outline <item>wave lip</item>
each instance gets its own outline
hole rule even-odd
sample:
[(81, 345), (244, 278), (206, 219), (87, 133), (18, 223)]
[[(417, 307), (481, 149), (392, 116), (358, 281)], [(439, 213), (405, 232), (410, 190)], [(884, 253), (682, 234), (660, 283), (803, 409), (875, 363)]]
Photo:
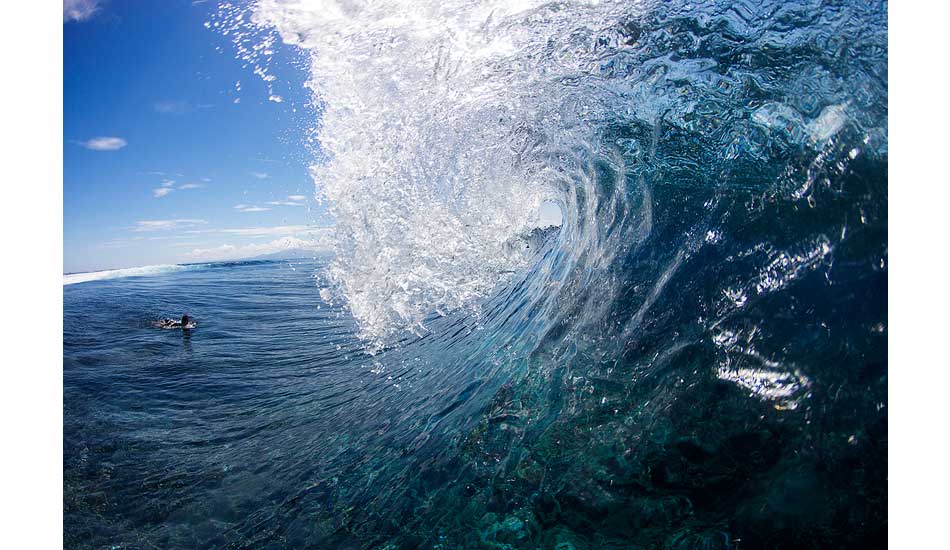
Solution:
[(161, 265), (155, 265), (89, 272), (82, 273), (64, 274), (63, 283), (64, 286), (74, 284), (93, 281), (131, 277), (156, 275), (187, 270), (193, 266), (189, 266), (174, 264), (163, 264)]

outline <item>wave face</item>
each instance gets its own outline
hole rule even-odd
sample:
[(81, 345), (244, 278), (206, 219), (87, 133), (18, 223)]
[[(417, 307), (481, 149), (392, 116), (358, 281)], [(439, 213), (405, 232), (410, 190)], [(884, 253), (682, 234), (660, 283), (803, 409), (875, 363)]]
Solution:
[[(263, 0), (255, 5), (252, 19), (310, 54), (313, 93), (320, 106), (319, 141), (325, 160), (312, 167), (318, 189), (329, 201), (338, 224), (335, 275), (368, 340), (381, 342), (406, 329), (421, 331), (425, 315), (475, 305), (504, 279), (504, 274), (525, 269), (533, 258), (520, 243), (535, 223), (540, 202), (551, 199), (563, 207), (566, 220), (557, 249), (566, 252), (555, 267), (571, 272), (604, 274), (652, 236), (657, 187), (678, 187), (694, 197), (705, 194), (692, 231), (715, 225), (720, 201), (760, 194), (810, 202), (858, 157), (879, 157), (886, 152), (886, 30), (883, 6), (840, 3), (749, 6), (600, 2), (322, 2)], [(619, 288), (607, 289), (597, 302), (612, 303)]]
[(63, 281), (64, 286), (74, 284), (93, 281), (132, 277), (158, 275), (188, 270), (197, 267), (193, 265), (165, 264), (161, 265), (146, 266), (91, 272), (64, 274)]
[[(463, 402), (425, 415), (399, 444), (431, 458), (424, 475), (368, 460), (349, 475), (405, 488), (385, 496), (353, 489), (334, 498), (373, 504), (346, 517), (346, 530), (361, 539), (405, 545), (447, 537), (465, 548), (462, 531), (490, 545), (567, 540), (576, 547), (620, 540), (680, 547), (712, 545), (737, 533), (752, 546), (868, 541), (886, 513), (887, 55), (886, 2), (545, 2), (260, 0), (249, 7), (222, 6), (222, 24), (242, 40), (262, 31), (261, 47), (245, 50), (248, 59), (259, 59), (277, 37), (307, 54), (318, 115), (314, 128), (320, 144), (311, 172), (336, 221), (337, 255), (329, 271), (371, 351), (392, 349), (387, 371), (411, 372), (412, 357), (438, 358), (485, 381), (477, 391), (452, 387), (450, 374), (432, 391)], [(536, 231), (539, 206), (547, 200), (561, 206), (564, 221), (558, 230)], [(418, 494), (429, 494), (423, 511), (404, 509)], [(470, 503), (482, 513), (463, 514), (453, 499)], [(443, 429), (442, 418), (472, 415)], [(856, 503), (855, 486), (871, 495)]]

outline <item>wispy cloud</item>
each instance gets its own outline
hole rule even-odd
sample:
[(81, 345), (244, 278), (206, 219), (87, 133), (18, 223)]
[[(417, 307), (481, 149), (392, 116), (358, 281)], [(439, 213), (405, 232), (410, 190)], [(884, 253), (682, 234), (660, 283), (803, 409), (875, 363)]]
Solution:
[(160, 198), (166, 196), (175, 190), (174, 187), (175, 181), (170, 179), (165, 179), (160, 183), (160, 187), (153, 189), (153, 196), (156, 198)]
[(254, 205), (250, 205), (238, 204), (234, 208), (241, 212), (256, 212), (267, 211), (271, 209)]
[(322, 227), (315, 227), (304, 225), (286, 225), (282, 226), (261, 227), (241, 228), (217, 229), (193, 229), (185, 231), (185, 233), (194, 234), (220, 233), (251, 237), (276, 236), (304, 236), (323, 235), (328, 234), (330, 228)]
[(275, 206), (303, 206), (303, 204), (298, 202), (286, 201), (268, 201), (267, 204)]
[(152, 190), (154, 198), (159, 198), (164, 197), (176, 190), (184, 190), (200, 188), (206, 186), (202, 183), (191, 182), (175, 186), (176, 180), (166, 179), (159, 183), (160, 187)]
[(162, 220), (145, 220), (137, 221), (134, 231), (138, 232), (149, 231), (161, 231), (177, 229), (207, 224), (208, 222), (202, 219), (180, 219)]
[(305, 198), (304, 196), (300, 195), (292, 195), (287, 197), (290, 200), (282, 201), (270, 201), (266, 204), (277, 206), (305, 206), (302, 202)]
[(73, 21), (78, 22), (84, 21), (92, 17), (99, 9), (101, 4), (101, 0), (64, 0), (63, 5), (63, 19), (64, 23)]
[(267, 179), (269, 178), (269, 174), (264, 172), (260, 172), (254, 171), (255, 172), (251, 172), (251, 175), (259, 179)]
[(274, 253), (294, 249), (316, 251), (328, 248), (323, 242), (311, 241), (289, 236), (266, 243), (251, 244), (240, 246), (225, 244), (213, 248), (195, 249), (186, 255), (191, 259), (213, 261), (238, 259)]
[(120, 149), (126, 146), (127, 144), (126, 140), (118, 137), (95, 137), (86, 141), (78, 142), (78, 144), (88, 149), (96, 151), (112, 151)]

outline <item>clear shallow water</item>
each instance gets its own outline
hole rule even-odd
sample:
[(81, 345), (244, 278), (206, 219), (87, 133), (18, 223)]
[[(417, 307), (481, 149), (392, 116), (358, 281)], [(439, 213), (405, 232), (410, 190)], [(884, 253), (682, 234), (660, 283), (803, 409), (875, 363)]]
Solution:
[[(77, 547), (246, 548), (861, 548), (882, 546), (887, 527), (887, 5), (861, 2), (398, 2), (375, 5), (270, 1), (223, 7), (214, 27), (235, 37), (241, 55), (267, 76), (265, 58), (278, 39), (294, 45), (309, 60), (316, 107), (313, 179), (336, 219), (336, 256), (313, 263), (251, 262), (64, 286), (65, 490), (67, 544)], [(191, 336), (152, 329), (148, 321), (185, 310), (200, 322)], [(538, 204), (557, 203), (564, 213), (560, 230), (535, 231)]]

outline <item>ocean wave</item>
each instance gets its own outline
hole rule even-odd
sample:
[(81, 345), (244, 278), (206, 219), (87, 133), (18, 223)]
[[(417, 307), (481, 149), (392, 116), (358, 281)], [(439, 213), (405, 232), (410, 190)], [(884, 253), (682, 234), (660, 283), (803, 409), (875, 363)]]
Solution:
[(159, 265), (146, 266), (91, 272), (64, 274), (63, 279), (63, 286), (68, 285), (86, 282), (130, 277), (151, 276), (196, 269), (197, 265), (163, 264)]
[[(314, 125), (320, 143), (310, 172), (335, 221), (336, 258), (330, 271), (369, 344), (377, 347), (406, 333), (425, 334), (428, 315), (459, 311), (480, 315), (487, 297), (515, 273), (551, 269), (573, 272), (590, 282), (616, 270), (657, 231), (658, 189), (675, 187), (709, 202), (682, 231), (699, 234), (714, 229), (726, 202), (745, 192), (783, 200), (815, 199), (814, 186), (845, 170), (856, 158), (886, 155), (886, 74), (877, 63), (887, 33), (864, 32), (882, 21), (884, 10), (874, 4), (830, 3), (821, 9), (775, 3), (740, 9), (727, 2), (698, 7), (689, 3), (621, 2), (474, 1), (361, 3), (260, 0), (250, 7), (224, 5), (220, 22), (241, 46), (242, 55), (271, 83), (265, 58), (279, 39), (307, 53), (318, 117)], [(542, 267), (540, 257), (526, 243), (544, 203), (559, 204), (563, 215), (557, 266)], [(563, 301), (593, 294), (599, 309), (617, 301), (620, 285), (593, 286)], [(683, 250), (680, 260), (696, 252), (694, 244), (665, 243)], [(558, 291), (549, 285), (543, 292), (553, 299)]]
[[(355, 318), (368, 352), (391, 351), (390, 365), (430, 361), (478, 376), (503, 422), (486, 421), (473, 432), (439, 433), (439, 417), (419, 422), (419, 442), (452, 440), (463, 433), (466, 464), (498, 464), (493, 445), (517, 456), (503, 467), (474, 466), (455, 480), (487, 500), (507, 493), (509, 481), (531, 488), (538, 478), (581, 516), (571, 528), (588, 532), (623, 528), (604, 519), (603, 509), (623, 509), (633, 487), (656, 486), (652, 496), (719, 490), (686, 473), (690, 457), (675, 454), (696, 436), (728, 456), (732, 437), (771, 457), (770, 444), (803, 470), (849, 448), (825, 435), (876, 429), (886, 392), (886, 328), (887, 236), (887, 5), (883, 2), (811, 2), (447, 1), (328, 2), (261, 0), (249, 5), (224, 4), (214, 24), (235, 39), (240, 56), (271, 84), (267, 60), (278, 40), (297, 47), (309, 62), (316, 139), (311, 174), (336, 223), (330, 281)], [(351, 522), (371, 541), (401, 540), (407, 530), (438, 541), (435, 513), (377, 536), (372, 530), (386, 526), (369, 512)], [(561, 209), (561, 227), (539, 233), (539, 210), (551, 202)], [(425, 476), (388, 471), (414, 494), (430, 494)], [(348, 495), (387, 511), (400, 509), (399, 496)], [(457, 395), (460, 390), (447, 382), (401, 404), (408, 410), (431, 395)], [(448, 489), (426, 509), (452, 509), (450, 499), (470, 500)], [(851, 489), (840, 479), (821, 480), (828, 495)], [(544, 516), (543, 504), (509, 503), (508, 511), (532, 506), (534, 517)], [(676, 501), (669, 514), (703, 513)], [(651, 481), (629, 464), (657, 466)], [(813, 436), (828, 446), (816, 451), (803, 440)], [(741, 426), (760, 426), (751, 436)]]

